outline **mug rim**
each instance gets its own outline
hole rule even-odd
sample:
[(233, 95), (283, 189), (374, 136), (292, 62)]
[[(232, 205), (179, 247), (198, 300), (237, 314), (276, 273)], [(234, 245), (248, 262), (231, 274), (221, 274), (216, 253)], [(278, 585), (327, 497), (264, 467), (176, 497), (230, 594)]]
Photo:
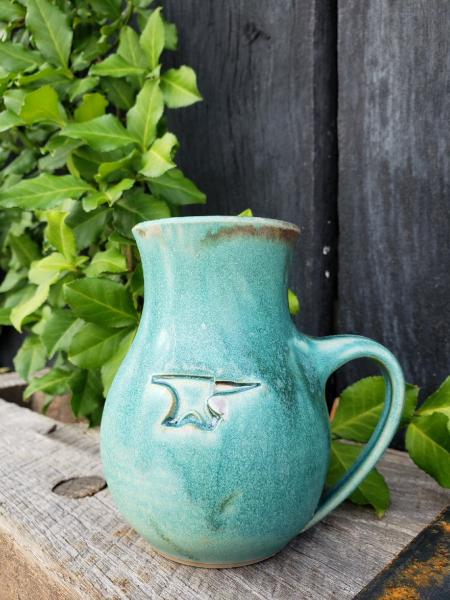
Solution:
[(200, 216), (187, 216), (171, 217), (159, 219), (143, 221), (136, 224), (132, 229), (133, 235), (139, 230), (151, 228), (152, 226), (169, 225), (178, 225), (182, 224), (189, 225), (203, 224), (208, 225), (232, 224), (238, 226), (243, 226), (247, 228), (252, 225), (258, 227), (270, 227), (276, 229), (288, 230), (292, 233), (300, 234), (300, 228), (296, 225), (290, 222), (271, 218), (247, 216), (205, 215)]

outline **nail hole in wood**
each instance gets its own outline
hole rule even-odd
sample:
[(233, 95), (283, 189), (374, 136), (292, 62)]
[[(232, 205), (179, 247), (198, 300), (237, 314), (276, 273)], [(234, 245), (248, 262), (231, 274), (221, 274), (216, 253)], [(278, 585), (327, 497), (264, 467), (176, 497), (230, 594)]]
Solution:
[(88, 476), (84, 477), (76, 477), (65, 480), (59, 482), (52, 488), (52, 492), (59, 495), (76, 499), (78, 499), (94, 495), (107, 487), (106, 481), (102, 478), (98, 476)]

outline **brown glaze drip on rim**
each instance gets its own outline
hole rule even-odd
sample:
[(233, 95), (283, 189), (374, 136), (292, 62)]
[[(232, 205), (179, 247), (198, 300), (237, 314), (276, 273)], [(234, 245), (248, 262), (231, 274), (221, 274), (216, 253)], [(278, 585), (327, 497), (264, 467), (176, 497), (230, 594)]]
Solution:
[(145, 228), (141, 227), (138, 226), (133, 228), (133, 232), (134, 230), (140, 237), (144, 238), (149, 237), (153, 237), (162, 236), (162, 230), (160, 225), (154, 224), (156, 225), (149, 226)]
[(230, 239), (238, 237), (247, 236), (256, 237), (293, 244), (296, 242), (300, 231), (296, 225), (281, 221), (269, 219), (252, 218), (252, 222), (248, 219), (219, 220), (203, 220), (193, 221), (194, 217), (185, 217), (185, 224), (180, 218), (157, 220), (154, 223), (148, 222), (136, 225), (133, 229), (134, 233), (143, 238), (162, 236), (164, 227), (162, 223), (177, 227), (182, 224), (185, 225), (191, 225), (208, 226), (215, 229), (215, 231), (207, 231), (201, 241), (205, 243), (213, 242), (220, 239)]
[(297, 240), (300, 231), (294, 227), (285, 227), (266, 225), (250, 225), (238, 224), (233, 226), (227, 225), (222, 225), (216, 232), (208, 232), (205, 236), (202, 241), (206, 243), (216, 241), (220, 239), (230, 239), (242, 236), (248, 236), (264, 238), (277, 241), (287, 242), (293, 245)]

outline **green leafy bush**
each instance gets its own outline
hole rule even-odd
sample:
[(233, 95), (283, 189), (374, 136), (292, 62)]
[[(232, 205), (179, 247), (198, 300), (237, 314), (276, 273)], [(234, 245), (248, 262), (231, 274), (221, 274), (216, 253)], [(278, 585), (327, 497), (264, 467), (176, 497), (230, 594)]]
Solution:
[[(182, 205), (205, 203), (205, 195), (176, 167), (174, 156), (179, 144), (175, 135), (167, 130), (165, 108), (183, 108), (201, 100), (193, 70), (186, 66), (162, 70), (161, 59), (164, 50), (174, 50), (177, 45), (176, 27), (163, 19), (161, 8), (148, 9), (149, 1), (93, 0), (85, 1), (44, 0), (0, 1), (0, 92), (2, 103), (0, 115), (0, 223), (1, 267), (7, 274), (0, 287), (0, 324), (11, 325), (28, 334), (15, 359), (15, 368), (29, 382), (26, 397), (39, 389), (50, 396), (71, 391), (74, 414), (87, 417), (93, 425), (100, 420), (104, 396), (134, 336), (142, 304), (143, 282), (139, 258), (130, 230), (139, 221), (178, 215)], [(34, 374), (52, 360), (53, 368), (41, 378), (33, 378)]]
[[(406, 384), (405, 396), (406, 400), (400, 427), (406, 427), (406, 447), (413, 461), (422, 469), (432, 476), (442, 487), (450, 488), (450, 377), (448, 377), (437, 391), (427, 398), (420, 407), (416, 409), (419, 392), (419, 387)], [(331, 417), (332, 443), (331, 461), (327, 481), (328, 486), (334, 486), (356, 459), (371, 436), (377, 424), (383, 409), (385, 396), (385, 386), (383, 377), (368, 377), (359, 381), (345, 389), (335, 404)], [(373, 469), (366, 479), (350, 497), (355, 504), (371, 505), (379, 516), (383, 516), (390, 503), (390, 495), (388, 485), (379, 471)]]

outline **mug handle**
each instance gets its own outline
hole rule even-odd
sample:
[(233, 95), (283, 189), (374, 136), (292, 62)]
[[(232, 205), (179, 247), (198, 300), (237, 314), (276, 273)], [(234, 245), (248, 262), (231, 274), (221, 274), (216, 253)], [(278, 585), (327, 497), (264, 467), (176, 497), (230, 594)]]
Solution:
[(321, 338), (309, 338), (319, 371), (319, 377), (324, 389), (328, 377), (346, 362), (360, 358), (370, 358), (379, 363), (386, 383), (386, 397), (383, 411), (379, 421), (369, 441), (354, 463), (341, 479), (321, 500), (311, 520), (303, 527), (302, 532), (313, 526), (345, 500), (365, 478), (375, 465), (388, 446), (396, 431), (400, 421), (404, 404), (405, 384), (401, 368), (398, 362), (391, 352), (376, 342), (362, 336), (346, 335), (340, 335)]

